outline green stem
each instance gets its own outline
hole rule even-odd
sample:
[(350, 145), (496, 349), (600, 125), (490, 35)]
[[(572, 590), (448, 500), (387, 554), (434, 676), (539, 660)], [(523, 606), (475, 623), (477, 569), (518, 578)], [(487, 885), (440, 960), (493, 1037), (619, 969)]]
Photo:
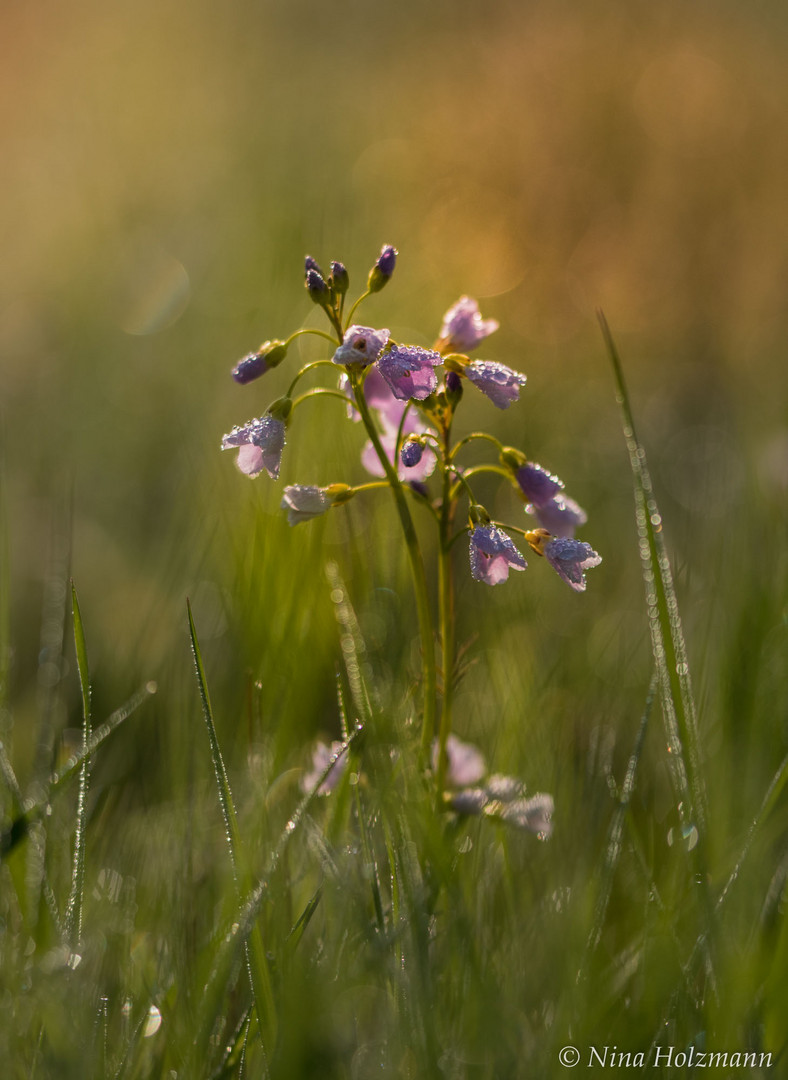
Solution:
[(422, 668), (424, 687), (424, 703), (421, 750), (425, 763), (435, 728), (437, 678), (436, 673), (433, 626), (429, 602), (425, 570), (417, 535), (397, 471), (384, 450), (364, 396), (361, 374), (350, 370), (350, 379), (359, 412), (392, 491), (405, 539), (413, 580), (422, 649)]
[(353, 304), (349, 312), (345, 323), (345, 327), (348, 328), (352, 323), (353, 316), (356, 310), (363, 300), (367, 298), (371, 293), (369, 289), (359, 296)]
[(293, 333), (285, 340), (284, 344), (289, 347), (290, 344), (298, 337), (305, 334), (310, 334), (319, 336), (329, 341), (333, 344), (336, 344), (335, 338), (324, 331), (316, 328), (307, 327), (297, 330)]
[[(304, 367), (297, 372), (290, 384), (286, 396), (291, 397), (296, 386), (300, 379), (309, 372), (319, 367), (326, 366), (330, 366), (336, 369), (336, 365), (330, 360), (321, 359), (307, 363)], [(333, 338), (328, 338), (328, 335), (320, 334), (325, 337), (335, 343)]]
[(453, 460), (460, 450), (474, 440), (485, 440), (490, 442), (495, 446), (499, 453), (503, 451), (503, 447), (500, 441), (490, 434), (482, 432), (472, 432), (461, 439), (453, 448), (449, 456), (449, 460)]
[(511, 482), (513, 478), (511, 471), (506, 469), (502, 466), (490, 464), (480, 464), (463, 470), (463, 475), (465, 478), (483, 473), (490, 473), (502, 476)]
[[(456, 503), (452, 498), (452, 476), (448, 467), (443, 473), (443, 492), (440, 525), (439, 574), (439, 609), (442, 653), (443, 691), (436, 779), (437, 805), (441, 807), (447, 767), (446, 747), (452, 721), (455, 620), (454, 587), (451, 551), (451, 537)], [(444, 450), (447, 457), (449, 452), (447, 431)]]
[(306, 400), (320, 396), (329, 396), (338, 398), (349, 405), (355, 404), (349, 397), (338, 390), (333, 390), (329, 388), (315, 387), (305, 392), (293, 400), (291, 413)]

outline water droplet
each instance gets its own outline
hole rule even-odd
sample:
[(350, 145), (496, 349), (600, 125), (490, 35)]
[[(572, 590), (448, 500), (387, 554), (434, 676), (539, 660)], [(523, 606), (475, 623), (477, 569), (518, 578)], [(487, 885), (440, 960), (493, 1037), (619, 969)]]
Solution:
[(693, 824), (686, 824), (678, 828), (671, 827), (668, 832), (667, 837), (667, 842), (669, 846), (683, 844), (689, 852), (697, 846), (699, 838), (699, 833), (697, 827)]
[(156, 1033), (161, 1025), (162, 1020), (160, 1011), (155, 1005), (151, 1005), (148, 1012), (148, 1016), (145, 1022), (142, 1033), (144, 1038), (150, 1037)]
[(152, 695), (157, 693), (158, 687), (156, 680), (151, 680), (146, 683), (145, 689), (148, 693)]

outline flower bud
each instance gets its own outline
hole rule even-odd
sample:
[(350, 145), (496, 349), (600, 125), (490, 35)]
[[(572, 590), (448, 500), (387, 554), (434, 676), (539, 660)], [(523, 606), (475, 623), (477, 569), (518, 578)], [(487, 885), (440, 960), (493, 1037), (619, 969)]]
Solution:
[(423, 446), (418, 439), (409, 439), (403, 443), (400, 453), (401, 462), (406, 467), (410, 468), (416, 466), (421, 460), (423, 453)]
[(322, 276), (322, 271), (316, 260), (308, 254), (305, 258), (305, 274), (308, 274), (310, 270), (314, 270)]
[(453, 370), (449, 370), (446, 375), (445, 382), (445, 391), (447, 402), (453, 407), (457, 405), (461, 399), (463, 392), (462, 381), (459, 375)]
[(343, 296), (347, 292), (349, 285), (349, 276), (345, 267), (341, 262), (333, 261), (331, 264), (331, 281), (335, 291), (339, 296)]
[(368, 291), (373, 292), (378, 292), (387, 284), (393, 274), (396, 263), (397, 251), (392, 245), (387, 245), (382, 248), (381, 253), (371, 271), (368, 278)]
[(287, 346), (284, 342), (277, 340), (263, 342), (257, 352), (249, 354), (237, 363), (232, 372), (232, 377), (240, 384), (245, 384), (252, 381), (280, 364), (285, 358), (287, 351)]
[(249, 354), (240, 360), (233, 369), (231, 373), (234, 380), (241, 385), (246, 384), (263, 375), (268, 369), (265, 356), (262, 352), (258, 352)]
[(329, 301), (329, 288), (321, 273), (313, 267), (307, 270), (305, 284), (310, 297), (314, 303), (324, 306)]

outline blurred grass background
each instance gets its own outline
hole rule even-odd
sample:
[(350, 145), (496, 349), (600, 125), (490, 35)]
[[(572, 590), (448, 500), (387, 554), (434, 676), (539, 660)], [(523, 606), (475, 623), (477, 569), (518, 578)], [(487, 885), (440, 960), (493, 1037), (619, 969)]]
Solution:
[[(582, 535), (605, 557), (581, 599), (536, 564), (500, 591), (460, 585), (461, 640), (479, 634), (457, 702), (457, 731), (481, 744), (490, 762), (557, 796), (554, 867), (588, 849), (573, 871), (582, 882), (598, 857), (610, 808), (607, 775), (622, 772), (644, 702), (651, 666), (632, 512), (631, 480), (594, 308), (602, 306), (620, 345), (673, 556), (708, 759), (721, 879), (788, 741), (786, 709), (786, 574), (788, 259), (788, 15), (783, 4), (519, 2), (321, 5), (303, 0), (216, 4), (142, 0), (132, 8), (77, 0), (65, 6), (35, 0), (0, 13), (0, 230), (0, 438), (3, 526), (6, 533), (4, 698), (0, 733), (25, 784), (45, 774), (58, 747), (79, 724), (78, 689), (64, 625), (67, 575), (74, 574), (86, 625), (97, 721), (146, 680), (156, 680), (159, 694), (101, 753), (92, 788), (93, 865), (135, 876), (151, 912), (187, 826), (178, 815), (197, 786), (216, 824), (206, 852), (222, 848), (189, 653), (184, 598), (192, 598), (223, 745), (243, 793), (305, 762), (304, 746), (317, 731), (336, 736), (336, 631), (322, 565), (337, 559), (366, 634), (377, 684), (399, 701), (418, 668), (406, 628), (414, 618), (394, 516), (382, 496), (291, 532), (278, 508), (282, 485), (360, 479), (361, 432), (344, 423), (330, 399), (298, 410), (278, 483), (245, 480), (218, 450), (221, 433), (261, 412), (287, 386), (295, 359), (250, 388), (233, 385), (228, 369), (244, 352), (316, 318), (302, 287), (302, 256), (344, 260), (357, 289), (384, 241), (401, 252), (394, 281), (365, 307), (362, 321), (389, 326), (398, 338), (430, 344), (445, 309), (465, 291), (503, 326), (481, 352), (529, 374), (520, 404), (503, 414), (466, 394), (465, 423), (488, 428), (558, 474), (591, 517)], [(641, 792), (657, 849), (673, 820), (656, 724)], [(483, 495), (502, 520), (516, 513), (506, 493)], [(192, 837), (182, 848), (199, 861), (209, 858)], [(162, 858), (150, 860), (149, 838), (160, 837)]]

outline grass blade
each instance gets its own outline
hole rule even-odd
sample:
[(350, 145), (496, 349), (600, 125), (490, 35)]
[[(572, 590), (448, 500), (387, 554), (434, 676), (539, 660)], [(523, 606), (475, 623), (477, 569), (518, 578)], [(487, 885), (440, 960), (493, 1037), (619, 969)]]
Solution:
[(633, 749), (629, 761), (618, 804), (613, 814), (608, 833), (608, 839), (602, 871), (602, 877), (595, 910), (594, 923), (586, 947), (586, 964), (599, 944), (610, 898), (613, 880), (621, 852), (624, 825), (631, 798), (634, 791), (637, 768), (644, 744), (646, 730), (650, 717), (657, 690), (657, 678), (655, 674), (652, 678)]
[[(248, 889), (247, 875), (240, 862), (241, 840), (233, 798), (217, 736), (205, 674), (190, 603), (187, 599), (187, 605), (192, 651), (217, 785), (219, 799), (224, 820), (228, 848), (237, 892), (239, 899)], [(245, 943), (246, 961), (264, 1049), (268, 1056), (272, 1052), (276, 1039), (276, 1013), (269, 968), (258, 925), (253, 925)]]
[(90, 757), (88, 750), (91, 736), (91, 723), (89, 670), (83, 624), (76, 591), (73, 580), (71, 584), (72, 606), (75, 647), (82, 699), (83, 731), (83, 758), (80, 768), (80, 773), (71, 886), (65, 917), (65, 927), (67, 939), (72, 949), (78, 949), (82, 930), (82, 906), (84, 887), (87, 803)]
[(195, 1026), (196, 1034), (188, 1064), (206, 1061), (210, 1039), (232, 969), (238, 955), (252, 932), (264, 901), (268, 895), (269, 882), (293, 836), (297, 832), (307, 810), (331, 771), (343, 755), (352, 747), (364, 730), (358, 726), (330, 758), (315, 784), (300, 802), (281, 835), (272, 853), (269, 866), (241, 906), (230, 930), (222, 940), (211, 973), (205, 986), (199, 1015)]
[(84, 763), (112, 733), (142, 705), (151, 696), (156, 693), (157, 688), (155, 682), (148, 682), (91, 734), (86, 746), (76, 754), (71, 757), (61, 769), (50, 777), (47, 794), (42, 798), (26, 804), (25, 808), (0, 835), (0, 858), (4, 857), (26, 836), (30, 826), (44, 814), (53, 795), (63, 790), (69, 780), (82, 769)]
[(683, 824), (696, 826), (704, 840), (708, 818), (706, 793), (701, 771), (698, 729), (687, 654), (673, 579), (662, 531), (662, 521), (656, 501), (644, 450), (637, 437), (620, 359), (608, 325), (602, 312), (598, 311), (598, 318), (614, 372), (618, 402), (621, 409), (624, 433), (634, 480), (638, 536), (647, 600), (652, 647), (660, 683), (661, 697), (674, 778), (681, 796), (680, 812)]

